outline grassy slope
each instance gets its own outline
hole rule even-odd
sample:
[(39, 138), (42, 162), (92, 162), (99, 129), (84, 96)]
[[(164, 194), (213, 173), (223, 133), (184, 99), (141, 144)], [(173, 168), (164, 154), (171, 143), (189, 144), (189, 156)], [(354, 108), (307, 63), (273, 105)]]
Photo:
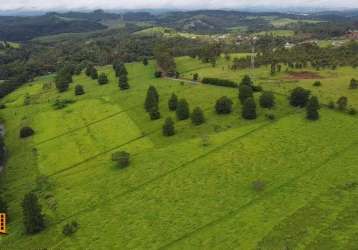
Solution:
[[(91, 247), (98, 249), (155, 249), (160, 247), (220, 249), (241, 246), (246, 250), (257, 247), (277, 249), (286, 245), (313, 248), (329, 237), (329, 246), (347, 246), (354, 245), (358, 228), (346, 226), (347, 214), (355, 211), (354, 202), (358, 190), (343, 189), (345, 182), (356, 181), (358, 173), (354, 167), (358, 161), (355, 150), (358, 140), (356, 118), (327, 110), (321, 110), (322, 120), (313, 123), (305, 120), (302, 111), (289, 108), (285, 96), (277, 95), (278, 107), (271, 111), (259, 110), (259, 118), (255, 121), (243, 121), (240, 116), (236, 89), (190, 84), (152, 77), (154, 69), (153, 63), (146, 67), (139, 63), (127, 64), (131, 87), (130, 91), (120, 92), (110, 66), (99, 69), (109, 74), (110, 84), (101, 87), (83, 75), (75, 77), (75, 82), (85, 85), (86, 95), (74, 98), (73, 92), (74, 84), (66, 94), (59, 94), (53, 89), (43, 92), (41, 84), (52, 81), (52, 77), (44, 77), (4, 98), (8, 108), (0, 113), (6, 120), (7, 133), (6, 140), (10, 156), (6, 171), (1, 178), (6, 198), (10, 201), (11, 218), (10, 235), (0, 239), (1, 247), (22, 249), (46, 247), (79, 248)], [(20, 202), (24, 194), (35, 187), (35, 178), (40, 175), (47, 175), (53, 187), (38, 191), (48, 220), (48, 228), (39, 235), (29, 237), (22, 234)], [(200, 106), (206, 111), (207, 123), (196, 128), (187, 121), (176, 123), (177, 135), (166, 139), (160, 134), (164, 117), (175, 116), (167, 110), (167, 100), (172, 92), (187, 99), (191, 107)], [(188, 79), (193, 72), (199, 72), (200, 76), (217, 76), (237, 80), (246, 72), (228, 72), (226, 60), (221, 59), (215, 69), (188, 58), (178, 58), (178, 68)], [(161, 98), (160, 109), (163, 119), (150, 122), (143, 108), (144, 94), (150, 84), (157, 86)], [(223, 95), (231, 96), (235, 102), (233, 115), (219, 116), (212, 111), (215, 100)], [(112, 152), (120, 149), (128, 150), (132, 155), (132, 164), (127, 170), (118, 170), (109, 159)], [(80, 223), (80, 229), (73, 237), (67, 238), (61, 234), (63, 225), (74, 218)], [(62, 110), (53, 111), (52, 104), (57, 97), (76, 99), (75, 103)], [(36, 131), (36, 136), (26, 140), (18, 139), (19, 127), (30, 124)], [(266, 189), (260, 193), (252, 191), (251, 182), (259, 179), (266, 183)], [(256, 78), (268, 78), (267, 69), (261, 68), (255, 72)], [(274, 113), (278, 119), (274, 122), (268, 122), (263, 115), (267, 113)], [(32, 103), (28, 106), (23, 106), (24, 93), (30, 93)], [(201, 145), (204, 136), (209, 138), (209, 146)], [(298, 223), (302, 230), (298, 232), (292, 223)], [(281, 92), (287, 89), (277, 88)], [(323, 218), (315, 215), (324, 214)]]

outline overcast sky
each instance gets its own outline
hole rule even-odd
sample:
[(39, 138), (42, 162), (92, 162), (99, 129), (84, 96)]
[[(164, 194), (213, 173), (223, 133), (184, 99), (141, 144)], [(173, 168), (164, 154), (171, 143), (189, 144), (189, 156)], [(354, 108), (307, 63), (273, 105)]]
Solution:
[(306, 7), (339, 8), (358, 8), (358, 0), (275, 0), (0, 0), (0, 10), (4, 11), (20, 9), (25, 10), (54, 10), (85, 9), (97, 9), (99, 8), (108, 10), (113, 9), (127, 9), (150, 8), (160, 8), (169, 9), (173, 8), (192, 9), (211, 9), (234, 8), (260, 6), (273, 8), (274, 6), (281, 7)]

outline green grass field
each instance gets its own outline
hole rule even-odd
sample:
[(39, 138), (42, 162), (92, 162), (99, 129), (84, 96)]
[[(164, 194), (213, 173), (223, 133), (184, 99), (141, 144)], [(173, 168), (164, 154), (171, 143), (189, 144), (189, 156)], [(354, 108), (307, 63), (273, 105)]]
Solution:
[[(289, 107), (286, 95), (294, 86), (303, 86), (310, 89), (324, 101), (346, 95), (352, 105), (358, 107), (358, 91), (348, 90), (349, 78), (358, 77), (357, 71), (349, 68), (339, 68), (335, 71), (320, 70), (322, 86), (316, 89), (312, 86), (313, 80), (285, 80), (289, 74), (283, 73), (270, 77), (268, 68), (262, 67), (252, 72), (255, 82), (264, 88), (276, 92), (276, 107), (271, 110), (258, 109), (258, 118), (252, 122), (240, 118), (241, 107), (236, 89), (204, 85), (187, 81), (154, 78), (155, 64), (151, 61), (147, 67), (137, 63), (126, 64), (129, 75), (130, 90), (120, 92), (111, 66), (98, 68), (109, 76), (109, 84), (101, 86), (83, 74), (75, 77), (68, 92), (59, 94), (54, 87), (45, 91), (42, 84), (53, 83), (53, 75), (40, 78), (24, 86), (3, 99), (7, 107), (0, 114), (6, 122), (6, 143), (9, 154), (7, 166), (0, 179), (4, 196), (9, 201), (11, 219), (6, 237), (0, 237), (0, 249), (81, 249), (86, 248), (103, 249), (355, 249), (358, 243), (357, 209), (358, 193), (358, 156), (356, 152), (358, 145), (358, 118), (344, 113), (322, 108), (320, 121), (312, 122), (306, 120), (304, 110)], [(172, 92), (187, 99), (191, 109), (199, 105), (204, 111), (207, 122), (200, 126), (193, 126), (190, 121), (175, 121), (176, 135), (169, 138), (162, 136), (161, 129), (165, 118), (176, 115), (168, 110), (167, 102)], [(217, 77), (239, 81), (249, 70), (232, 71), (228, 68), (231, 62), (220, 57), (215, 68), (190, 57), (181, 57), (176, 59), (178, 69), (183, 78), (190, 79), (195, 72), (202, 77)], [(46, 218), (46, 230), (32, 237), (24, 235), (21, 205), (22, 198), (29, 190), (37, 190)], [(161, 120), (151, 121), (144, 110), (144, 98), (149, 84), (157, 87), (160, 97)], [(215, 100), (225, 95), (234, 99), (233, 114), (221, 116), (214, 113)], [(110, 159), (112, 152), (125, 150), (131, 153), (131, 165), (125, 169), (118, 169)], [(75, 219), (81, 226), (71, 238), (62, 234), (63, 225)], [(25, 125), (31, 126), (36, 132), (32, 138), (19, 139), (19, 129)], [(73, 99), (74, 103), (61, 110), (54, 110), (52, 105), (56, 99)], [(74, 86), (77, 82), (84, 86), (86, 94), (79, 97), (74, 96)], [(36, 182), (39, 176), (47, 176), (49, 184), (42, 189)], [(255, 191), (251, 186), (256, 180), (265, 183), (263, 191)], [(31, 105), (24, 105), (24, 95), (30, 95)], [(274, 114), (277, 120), (269, 121), (264, 114)], [(232, 54), (231, 58), (247, 56), (250, 54)]]

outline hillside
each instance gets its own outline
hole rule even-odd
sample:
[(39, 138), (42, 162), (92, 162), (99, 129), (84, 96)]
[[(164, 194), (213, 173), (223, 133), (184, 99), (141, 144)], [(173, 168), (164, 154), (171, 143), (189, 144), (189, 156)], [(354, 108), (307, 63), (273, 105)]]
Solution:
[[(348, 88), (350, 79), (358, 76), (357, 69), (339, 67), (335, 70), (306, 68), (280, 72), (272, 77), (269, 67), (263, 66), (251, 72), (247, 69), (232, 71), (229, 67), (235, 57), (246, 57), (250, 54), (230, 54), (231, 60), (220, 57), (215, 67), (189, 57), (177, 57), (176, 62), (181, 79), (154, 78), (155, 62), (150, 60), (148, 67), (137, 61), (127, 65), (130, 90), (121, 91), (111, 65), (96, 68), (109, 76), (109, 84), (100, 85), (82, 73), (75, 77), (68, 91), (59, 94), (54, 85), (54, 75), (43, 76), (21, 87), (1, 100), (6, 109), (0, 110), (0, 116), (5, 120), (6, 132), (5, 142), (9, 156), (6, 168), (0, 177), (1, 189), (10, 206), (10, 235), (0, 238), (0, 248), (9, 249), (51, 248), (72, 249), (92, 248), (97, 249), (335, 249), (354, 249), (358, 244), (357, 212), (358, 192), (358, 156), (356, 152), (358, 144), (358, 117), (322, 106), (319, 121), (308, 121), (305, 117), (305, 110), (289, 106), (287, 98), (292, 89), (300, 85), (308, 89), (325, 105), (343, 95), (348, 97), (349, 105), (358, 109), (358, 92)], [(257, 105), (258, 117), (254, 120), (243, 120), (237, 89), (208, 85), (191, 81), (196, 72), (200, 77), (215, 77), (240, 82), (244, 75), (251, 74), (256, 84), (274, 92), (276, 100), (275, 109), (265, 109)], [(39, 197), (46, 217), (46, 229), (41, 233), (31, 236), (24, 235), (21, 204), (24, 194), (33, 189)], [(172, 93), (187, 100), (191, 110), (198, 106), (204, 111), (206, 122), (196, 127), (189, 121), (176, 121), (174, 112), (168, 111), (168, 100)], [(155, 86), (159, 94), (159, 109), (162, 119), (151, 121), (143, 108), (147, 90), (150, 85)], [(216, 99), (226, 95), (233, 99), (233, 113), (226, 115), (217, 115), (214, 108)], [(132, 157), (129, 167), (120, 170), (111, 160), (111, 154), (120, 150), (128, 151)], [(162, 136), (162, 127), (166, 117), (172, 117), (175, 122), (176, 135), (169, 137)], [(73, 220), (78, 222), (79, 230), (69, 238), (62, 234), (63, 226)], [(31, 126), (36, 133), (28, 139), (19, 139), (19, 129), (24, 126)], [(56, 99), (73, 101), (62, 109), (53, 109)], [(85, 95), (74, 96), (75, 84), (83, 84)], [(311, 86), (317, 79), (323, 84), (319, 87)], [(257, 104), (261, 93), (255, 92), (255, 99)]]

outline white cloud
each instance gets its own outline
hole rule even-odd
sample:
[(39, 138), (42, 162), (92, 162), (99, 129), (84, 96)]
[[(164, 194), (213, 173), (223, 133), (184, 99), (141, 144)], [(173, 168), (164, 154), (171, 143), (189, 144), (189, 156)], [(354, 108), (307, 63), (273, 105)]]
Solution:
[(358, 8), (358, 0), (293, 0), (289, 1), (275, 0), (226, 0), (176, 0), (122, 0), (0, 0), (0, 10), (12, 10), (16, 9), (35, 10), (77, 9), (95, 9), (99, 8), (108, 10), (113, 9), (126, 9), (149, 8), (170, 8), (203, 9), (234, 8), (260, 6), (273, 7), (294, 7), (303, 6), (314, 7), (333, 8), (337, 7), (342, 8)]

